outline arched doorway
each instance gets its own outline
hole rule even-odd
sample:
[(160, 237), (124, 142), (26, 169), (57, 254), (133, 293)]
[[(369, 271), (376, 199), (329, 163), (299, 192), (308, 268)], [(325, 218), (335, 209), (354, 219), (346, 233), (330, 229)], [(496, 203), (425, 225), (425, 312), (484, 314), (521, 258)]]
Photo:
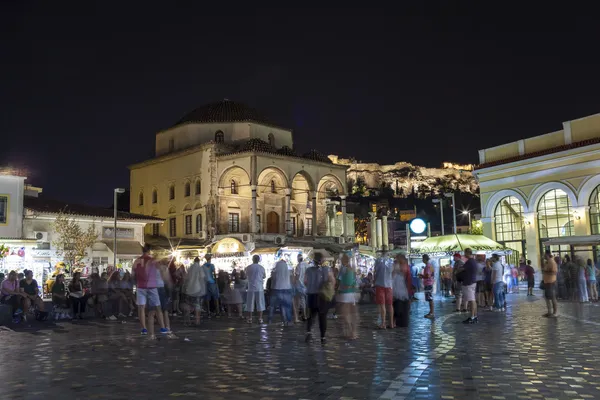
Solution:
[(537, 207), (538, 227), (538, 232), (540, 240), (540, 246), (543, 255), (545, 251), (549, 251), (560, 256), (561, 258), (568, 254), (572, 256), (571, 246), (565, 245), (543, 246), (544, 239), (565, 237), (574, 235), (574, 224), (572, 212), (572, 205), (568, 194), (561, 189), (552, 189), (544, 194), (540, 200)]
[(279, 233), (279, 216), (276, 212), (272, 211), (267, 214), (266, 223), (267, 221), (267, 233)]
[(520, 256), (526, 258), (525, 231), (524, 209), (519, 199), (513, 196), (509, 196), (504, 198), (497, 204), (494, 215), (496, 239), (497, 242), (516, 251), (508, 262), (518, 264)]

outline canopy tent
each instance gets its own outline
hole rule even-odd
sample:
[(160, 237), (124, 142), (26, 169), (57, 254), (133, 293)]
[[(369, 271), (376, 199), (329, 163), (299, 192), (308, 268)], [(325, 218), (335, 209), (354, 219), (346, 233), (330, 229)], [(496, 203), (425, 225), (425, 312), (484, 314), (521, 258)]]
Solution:
[(466, 248), (470, 248), (475, 253), (479, 252), (484, 253), (511, 254), (512, 250), (482, 235), (452, 234), (443, 236), (431, 237), (423, 241), (416, 253), (411, 253), (411, 256), (426, 254), (433, 256), (439, 256), (450, 255), (457, 252), (462, 253)]

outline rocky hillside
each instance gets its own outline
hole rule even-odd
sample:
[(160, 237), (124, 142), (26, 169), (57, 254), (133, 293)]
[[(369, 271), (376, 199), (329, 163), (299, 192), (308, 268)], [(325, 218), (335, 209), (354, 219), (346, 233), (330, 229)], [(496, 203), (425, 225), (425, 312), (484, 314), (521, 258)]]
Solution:
[(334, 155), (329, 155), (329, 159), (335, 164), (348, 166), (348, 183), (353, 193), (369, 195), (378, 192), (386, 191), (398, 197), (407, 197), (413, 193), (418, 197), (422, 198), (448, 191), (457, 191), (474, 195), (478, 195), (479, 187), (471, 171), (473, 166), (462, 166), (444, 162), (444, 168), (427, 168), (418, 166), (405, 162), (399, 162), (392, 165), (382, 165), (375, 163), (364, 163), (349, 159), (344, 159)]

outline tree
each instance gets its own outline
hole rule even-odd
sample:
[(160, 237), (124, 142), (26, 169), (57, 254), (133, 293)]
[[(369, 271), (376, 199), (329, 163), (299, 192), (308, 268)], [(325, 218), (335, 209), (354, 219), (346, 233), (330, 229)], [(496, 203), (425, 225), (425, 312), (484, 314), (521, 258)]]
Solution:
[(56, 250), (57, 256), (62, 257), (65, 263), (70, 267), (74, 266), (87, 256), (88, 249), (96, 242), (98, 235), (93, 224), (84, 230), (74, 219), (70, 218), (61, 212), (56, 218), (52, 225), (57, 236), (52, 242)]
[(366, 195), (367, 190), (366, 183), (363, 177), (359, 175), (356, 179), (352, 188), (352, 193), (357, 195), (362, 196)]
[(482, 222), (479, 220), (473, 220), (471, 223), (471, 229), (470, 234), (477, 235), (483, 235), (483, 229)]
[(359, 243), (364, 243), (366, 242), (367, 232), (367, 223), (366, 219), (362, 218), (359, 218), (355, 216), (354, 220), (355, 228), (355, 233), (356, 241)]

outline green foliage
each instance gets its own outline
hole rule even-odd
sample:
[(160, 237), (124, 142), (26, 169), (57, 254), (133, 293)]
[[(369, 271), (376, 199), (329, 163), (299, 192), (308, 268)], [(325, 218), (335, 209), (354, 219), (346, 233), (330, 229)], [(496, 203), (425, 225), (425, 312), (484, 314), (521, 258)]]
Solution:
[(53, 223), (53, 228), (56, 233), (56, 237), (52, 242), (56, 250), (57, 256), (62, 257), (65, 263), (69, 266), (74, 266), (87, 256), (88, 249), (96, 242), (98, 235), (95, 229), (95, 225), (91, 224), (87, 229), (83, 229), (78, 222), (61, 212), (57, 217)]

